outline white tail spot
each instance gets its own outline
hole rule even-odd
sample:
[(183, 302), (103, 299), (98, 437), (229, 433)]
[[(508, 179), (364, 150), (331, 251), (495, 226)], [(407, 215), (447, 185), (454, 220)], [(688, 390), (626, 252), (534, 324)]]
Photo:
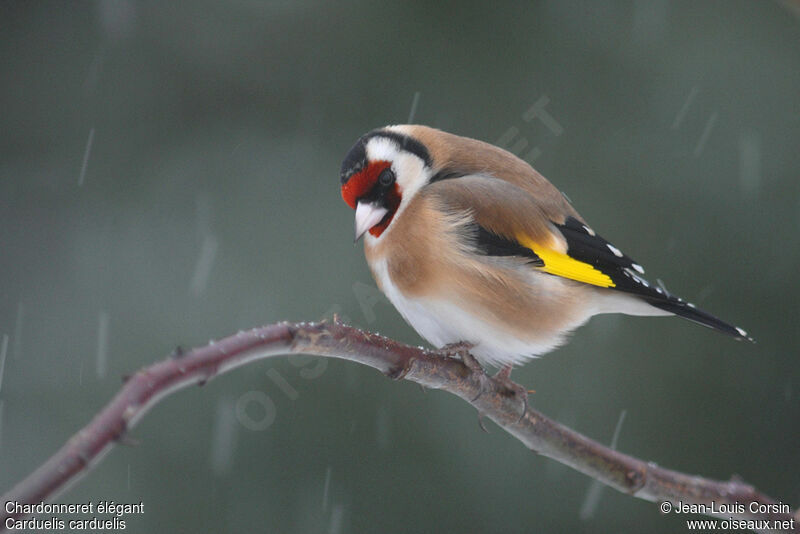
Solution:
[(619, 257), (623, 257), (623, 255), (621, 251), (610, 243), (606, 245), (612, 253), (616, 256)]

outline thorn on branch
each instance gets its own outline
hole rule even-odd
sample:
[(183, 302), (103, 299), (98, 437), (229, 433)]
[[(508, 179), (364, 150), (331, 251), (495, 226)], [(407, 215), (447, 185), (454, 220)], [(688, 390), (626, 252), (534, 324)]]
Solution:
[(746, 485), (746, 483), (742, 477), (738, 474), (734, 472), (731, 476), (730, 481), (731, 483)]
[(646, 479), (647, 474), (645, 468), (640, 470), (630, 470), (625, 474), (625, 478), (629, 488), (628, 492), (632, 495), (636, 493), (644, 486)]
[(127, 430), (122, 431), (114, 440), (121, 445), (134, 447), (140, 445), (141, 441), (138, 439), (131, 436)]
[(478, 412), (478, 424), (482, 431), (488, 434), (490, 433), (484, 424), (484, 419), (483, 421), (484, 416), (482, 412)]
[(76, 451), (76, 456), (83, 466), (85, 467), (89, 465), (92, 457), (90, 453), (83, 447), (79, 447)]
[(408, 358), (402, 366), (397, 367), (388, 370), (385, 374), (388, 377), (393, 380), (400, 380), (404, 379), (410, 370), (413, 364), (414, 358)]

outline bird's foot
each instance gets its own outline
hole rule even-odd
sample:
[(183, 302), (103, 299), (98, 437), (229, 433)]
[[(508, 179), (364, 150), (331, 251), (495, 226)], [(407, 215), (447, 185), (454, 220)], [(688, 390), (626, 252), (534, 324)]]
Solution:
[(434, 351), (439, 355), (450, 358), (457, 357), (469, 368), (474, 371), (485, 372), (480, 364), (469, 351), (476, 346), (472, 343), (466, 342), (451, 343), (444, 346)]
[(528, 394), (533, 392), (532, 390), (528, 390), (510, 379), (512, 367), (511, 365), (506, 365), (501, 368), (492, 378), (497, 384), (503, 386), (508, 392), (510, 396), (520, 398), (523, 404), (523, 410), (517, 422), (518, 424), (525, 416), (529, 407), (528, 398)]
[[(469, 351), (474, 348), (475, 344), (462, 341), (463, 342), (451, 343), (446, 345), (436, 350), (436, 354), (449, 358), (458, 357), (470, 371), (478, 373), (478, 378), (480, 385), (477, 395), (469, 402), (474, 402), (483, 395), (485, 381), (488, 379), (485, 371), (478, 361)], [(489, 433), (483, 422), (483, 415), (480, 411), (478, 414), (478, 423), (480, 427), (484, 432)]]

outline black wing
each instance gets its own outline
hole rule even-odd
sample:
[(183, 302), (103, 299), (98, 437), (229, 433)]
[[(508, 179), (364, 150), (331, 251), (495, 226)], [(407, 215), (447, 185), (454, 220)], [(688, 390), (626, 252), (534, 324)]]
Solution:
[(665, 288), (653, 285), (643, 278), (644, 269), (612, 244), (597, 234), (588, 227), (573, 217), (568, 217), (563, 225), (555, 225), (566, 238), (568, 249), (567, 254), (574, 259), (587, 263), (610, 277), (614, 284), (610, 289), (637, 295), (653, 306), (729, 335), (739, 339), (754, 340), (742, 329), (732, 325), (680, 298), (669, 293)]
[[(644, 270), (639, 264), (578, 220), (569, 216), (563, 224), (553, 224), (564, 236), (567, 243), (567, 259), (561, 253), (557, 255), (569, 261), (574, 260), (592, 267), (596, 275), (602, 276), (603, 282), (594, 285), (635, 295), (655, 307), (737, 338), (753, 341), (743, 329), (732, 325), (668, 292), (665, 288), (652, 284), (642, 277)], [(474, 232), (476, 249), (487, 256), (523, 258), (529, 265), (547, 273), (552, 255), (544, 249), (538, 251), (543, 257), (530, 247), (522, 244), (516, 239), (498, 235), (488, 230), (476, 222), (471, 225)], [(567, 277), (580, 281), (580, 277), (571, 277), (567, 273)], [(550, 268), (550, 274), (559, 275)], [(557, 257), (552, 257), (556, 261), (562, 261)]]

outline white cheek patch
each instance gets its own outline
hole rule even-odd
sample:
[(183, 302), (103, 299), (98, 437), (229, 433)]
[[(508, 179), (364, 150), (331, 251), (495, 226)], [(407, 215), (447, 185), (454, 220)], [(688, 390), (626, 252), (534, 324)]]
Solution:
[(411, 196), (417, 192), (427, 181), (427, 176), (425, 170), (423, 161), (415, 155), (408, 153), (401, 153), (394, 161), (392, 167), (396, 174), (397, 178), (397, 182), (401, 189), (404, 196)]
[(405, 196), (415, 193), (421, 187), (428, 181), (423, 161), (417, 156), (398, 147), (395, 140), (383, 137), (376, 137), (369, 140), (366, 146), (366, 153), (368, 161), (390, 161), (397, 178), (397, 182)]
[[(416, 155), (403, 150), (397, 144), (395, 140), (377, 136), (368, 141), (365, 148), (368, 161), (389, 161), (396, 176), (396, 182), (399, 187), (402, 197), (400, 205), (394, 216), (398, 217), (416, 194), (429, 180), (429, 173), (424, 164), (423, 160)], [(391, 223), (384, 233), (390, 232), (392, 228)]]

